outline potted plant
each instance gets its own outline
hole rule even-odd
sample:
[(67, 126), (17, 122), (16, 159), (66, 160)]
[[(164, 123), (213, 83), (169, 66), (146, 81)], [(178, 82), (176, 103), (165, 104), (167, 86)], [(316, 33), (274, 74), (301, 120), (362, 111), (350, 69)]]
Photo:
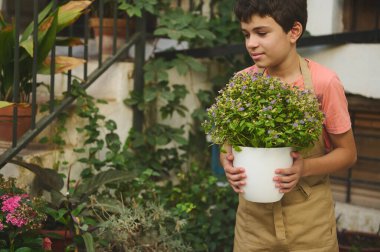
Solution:
[(46, 210), (50, 221), (44, 227), (43, 234), (52, 239), (52, 245), (53, 251), (60, 252), (66, 251), (65, 249), (70, 248), (85, 247), (87, 251), (94, 251), (94, 238), (91, 233), (96, 230), (98, 225), (92, 208), (90, 202), (93, 201), (90, 197), (98, 192), (99, 188), (108, 183), (112, 183), (122, 181), (128, 181), (133, 179), (135, 175), (132, 173), (111, 169), (105, 171), (101, 171), (92, 177), (84, 180), (72, 181), (70, 178), (71, 168), (68, 173), (67, 184), (67, 193), (63, 193), (58, 190), (50, 190), (52, 200)]
[(118, 5), (119, 5), (117, 0), (105, 0), (101, 1), (97, 0), (92, 4), (91, 12), (91, 16), (89, 20), (89, 24), (93, 31), (97, 47), (99, 47), (100, 27), (100, 23), (99, 12), (101, 7), (103, 10), (102, 29), (102, 48), (103, 54), (108, 55), (112, 54), (113, 43), (114, 27), (114, 13), (116, 9), (116, 29), (115, 33), (117, 37), (117, 47), (121, 45), (121, 43), (125, 42), (127, 30), (128, 28), (132, 34), (134, 27), (129, 25), (127, 29), (127, 23), (126, 16), (118, 10)]
[[(83, 12), (91, 3), (91, 1), (70, 1), (53, 11), (53, 0), (40, 13), (38, 17), (39, 22), (38, 43), (38, 55), (33, 55), (33, 23), (30, 24), (21, 35), (19, 41), (20, 50), (19, 61), (19, 81), (18, 86), (19, 90), (18, 97), (13, 97), (14, 75), (14, 58), (15, 36), (15, 29), (14, 24), (8, 24), (0, 14), (0, 110), (0, 140), (10, 141), (12, 137), (13, 113), (13, 107), (17, 106), (18, 113), (21, 117), (18, 124), (17, 132), (17, 136), (21, 135), (30, 128), (30, 124), (31, 106), (29, 105), (30, 95), (32, 88), (32, 73), (33, 58), (37, 57), (37, 67), (38, 73), (45, 74), (50, 74), (50, 58), (48, 55), (54, 44), (70, 46), (81, 44), (80, 40), (73, 38), (59, 39), (57, 36), (61, 30), (70, 25), (78, 19)], [(65, 72), (83, 63), (83, 60), (71, 57), (61, 56), (56, 56), (55, 60), (56, 68), (55, 74)]]
[[(258, 73), (242, 72), (232, 77), (226, 87), (220, 91), (215, 103), (208, 110), (208, 119), (202, 124), (206, 133), (210, 135), (213, 142), (217, 144), (227, 144), (232, 145), (234, 154), (234, 166), (247, 168), (247, 178), (244, 197), (248, 200), (256, 202), (272, 202), (280, 200), (282, 196), (275, 187), (272, 179), (276, 168), (290, 167), (292, 163), (290, 152), (294, 150), (302, 150), (313, 144), (318, 138), (322, 131), (323, 114), (319, 109), (319, 104), (316, 98), (310, 90), (302, 90), (296, 87), (292, 87), (276, 78), (268, 77)], [(261, 166), (266, 174), (257, 175)], [(270, 158), (258, 161), (260, 157)], [(272, 192), (267, 197), (264, 193)], [(281, 156), (284, 162), (279, 162)], [(252, 165), (260, 163), (260, 165)]]
[(38, 231), (46, 219), (46, 215), (44, 211), (46, 203), (42, 198), (36, 197), (33, 198), (23, 190), (17, 187), (14, 178), (5, 179), (1, 174), (0, 177), (0, 251), (7, 251), (11, 252), (18, 251), (42, 251), (45, 249), (49, 249), (49, 239), (44, 238)]
[[(157, 0), (134, 0), (129, 2), (122, 0), (95, 0), (92, 6), (92, 14), (90, 20), (90, 26), (92, 27), (97, 45), (99, 45), (99, 29), (100, 25), (99, 12), (100, 8), (103, 8), (103, 19), (102, 23), (103, 31), (102, 37), (103, 41), (102, 50), (104, 55), (110, 55), (112, 52), (114, 28), (114, 14), (116, 10), (116, 29), (115, 33), (117, 36), (117, 46), (121, 45), (126, 39), (127, 29), (129, 34), (133, 34), (135, 31), (135, 17), (142, 17), (142, 11), (145, 10), (152, 14), (153, 14), (155, 5), (157, 4)], [(155, 19), (151, 16), (149, 16), (148, 27), (155, 26)]]

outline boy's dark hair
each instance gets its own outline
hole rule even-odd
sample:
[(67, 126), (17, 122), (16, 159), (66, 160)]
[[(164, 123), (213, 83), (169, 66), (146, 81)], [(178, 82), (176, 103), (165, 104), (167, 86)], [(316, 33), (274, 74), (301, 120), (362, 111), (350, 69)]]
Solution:
[(269, 16), (273, 18), (282, 28), (286, 33), (290, 31), (296, 21), (301, 22), (303, 29), (303, 33), (306, 29), (307, 17), (307, 0), (237, 0), (235, 6), (235, 14), (237, 18), (240, 22), (248, 23), (253, 15), (258, 15), (262, 17)]

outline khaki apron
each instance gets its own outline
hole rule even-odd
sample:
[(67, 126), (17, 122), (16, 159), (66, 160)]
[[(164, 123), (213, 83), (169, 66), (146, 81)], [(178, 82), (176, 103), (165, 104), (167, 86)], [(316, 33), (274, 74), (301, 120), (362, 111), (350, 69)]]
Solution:
[[(284, 194), (283, 198), (279, 201), (274, 203), (256, 203), (247, 201), (239, 194), (239, 204), (236, 216), (236, 220), (234, 246), (234, 252), (247, 252), (266, 251), (280, 252), (284, 251), (327, 252), (338, 252), (334, 206), (328, 174), (321, 176), (315, 176), (303, 177), (292, 191)], [(302, 156), (305, 158), (318, 157), (325, 154), (325, 148), (323, 138), (321, 135), (319, 141), (308, 151)], [(310, 70), (305, 59), (300, 58), (300, 66), (306, 88), (313, 89)], [(264, 72), (261, 68), (260, 72)]]

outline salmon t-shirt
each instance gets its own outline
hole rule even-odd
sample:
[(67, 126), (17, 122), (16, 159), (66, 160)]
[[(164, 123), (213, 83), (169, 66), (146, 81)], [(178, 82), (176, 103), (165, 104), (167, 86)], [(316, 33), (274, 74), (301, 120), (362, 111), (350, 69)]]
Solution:
[[(327, 133), (332, 134), (341, 134), (346, 132), (351, 129), (351, 125), (350, 116), (348, 110), (348, 105), (343, 86), (338, 76), (331, 70), (311, 60), (307, 59), (308, 64), (311, 74), (314, 92), (321, 105), (321, 109), (325, 116), (324, 125), (324, 136), (326, 151), (331, 151), (332, 147)], [(300, 76), (295, 82), (290, 84), (303, 88), (304, 88), (303, 76)], [(243, 72), (251, 71), (255, 73), (259, 69), (254, 65), (243, 70)]]

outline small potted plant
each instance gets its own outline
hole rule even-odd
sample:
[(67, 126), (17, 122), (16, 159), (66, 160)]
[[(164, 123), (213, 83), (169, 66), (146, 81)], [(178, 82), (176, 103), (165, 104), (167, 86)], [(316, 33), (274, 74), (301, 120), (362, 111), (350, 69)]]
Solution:
[[(224, 89), (220, 90), (215, 102), (208, 110), (208, 118), (203, 124), (206, 133), (210, 135), (212, 141), (216, 144), (228, 144), (233, 146), (234, 157), (234, 167), (247, 167), (247, 184), (245, 188), (245, 199), (257, 202), (271, 202), (280, 200), (282, 196), (275, 187), (272, 180), (275, 168), (282, 168), (291, 167), (292, 161), (290, 154), (292, 150), (300, 151), (312, 145), (318, 138), (322, 132), (323, 113), (319, 109), (319, 102), (311, 90), (292, 87), (276, 78), (267, 76), (258, 73), (242, 72), (232, 77)], [(258, 174), (260, 167), (268, 174)], [(264, 192), (272, 192), (271, 196), (264, 196)], [(262, 156), (269, 159), (258, 161)]]
[[(0, 125), (0, 140), (8, 141), (12, 140), (13, 111), (13, 107), (17, 106), (19, 117), (17, 131), (17, 135), (21, 136), (24, 132), (30, 128), (31, 116), (30, 95), (32, 91), (33, 63), (33, 58), (37, 58), (37, 69), (39, 74), (50, 74), (50, 59), (49, 54), (55, 43), (58, 45), (71, 46), (82, 44), (79, 39), (71, 38), (57, 38), (59, 32), (77, 20), (91, 3), (91, 1), (70, 1), (58, 7), (58, 10), (53, 10), (53, 0), (39, 14), (38, 50), (38, 55), (33, 55), (33, 22), (28, 26), (21, 35), (19, 41), (20, 52), (19, 59), (19, 71), (18, 95), (14, 98), (14, 58), (15, 36), (15, 29), (14, 24), (7, 23), (0, 14), (0, 53), (1, 57), (0, 64), (0, 119), (2, 123)], [(71, 57), (63, 56), (56, 56), (55, 61), (55, 73), (60, 73), (65, 72), (83, 63), (83, 60)]]
[(49, 239), (44, 239), (38, 231), (46, 219), (45, 208), (45, 201), (39, 197), (32, 198), (23, 190), (15, 186), (15, 178), (4, 179), (0, 174), (0, 250), (8, 251), (12, 252), (17, 251), (43, 251), (43, 249), (49, 249)]
[[(123, 42), (127, 39), (127, 30), (129, 35), (134, 34), (136, 27), (136, 17), (141, 17), (144, 10), (152, 14), (154, 13), (157, 0), (135, 0), (131, 1), (117, 0), (95, 0), (92, 6), (90, 25), (92, 28), (97, 45), (99, 45), (100, 27), (99, 13), (101, 8), (103, 12), (102, 29), (103, 27), (102, 36), (102, 48), (103, 54), (108, 55), (112, 54), (113, 40), (113, 36), (115, 32), (116, 38), (117, 48), (121, 46)], [(149, 16), (148, 27), (155, 25), (155, 20), (153, 20), (152, 16)], [(114, 32), (114, 24), (116, 21), (116, 29)], [(114, 20), (114, 16), (116, 13), (116, 20)]]

